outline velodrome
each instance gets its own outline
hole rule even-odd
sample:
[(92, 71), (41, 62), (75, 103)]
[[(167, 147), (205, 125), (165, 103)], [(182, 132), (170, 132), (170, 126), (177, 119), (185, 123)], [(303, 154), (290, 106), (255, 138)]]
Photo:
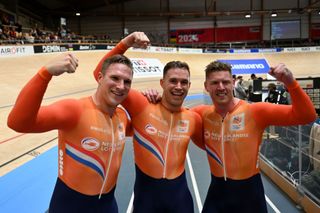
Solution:
[[(47, 53), (27, 56), (7, 57), (0, 57), (1, 94), (0, 105), (0, 176), (5, 176), (9, 173), (14, 172), (31, 160), (37, 159), (41, 155), (51, 151), (57, 146), (57, 131), (52, 131), (47, 133), (37, 134), (25, 134), (17, 133), (9, 129), (6, 124), (6, 120), (9, 113), (21, 88), (37, 71), (44, 64), (59, 53)], [(292, 71), (296, 77), (300, 77), (319, 76), (320, 52), (291, 52), (269, 53), (203, 53), (199, 54), (183, 53), (168, 53), (164, 52), (156, 53), (135, 50), (125, 53), (130, 58), (155, 58), (160, 60), (164, 64), (172, 60), (179, 60), (187, 62), (190, 66), (191, 70), (191, 87), (189, 95), (203, 95), (204, 68), (210, 61), (221, 59), (251, 59), (262, 58), (266, 59), (270, 66), (280, 63), (285, 63)], [(79, 66), (75, 74), (66, 74), (54, 78), (50, 84), (46, 93), (44, 103), (49, 104), (55, 101), (65, 98), (77, 98), (93, 94), (97, 84), (93, 78), (92, 72), (100, 58), (107, 52), (105, 51), (76, 51), (72, 52), (79, 60)], [(190, 188), (194, 189), (194, 180), (201, 191), (198, 196), (193, 193), (195, 197), (200, 196), (200, 202), (204, 200), (206, 184), (209, 180), (208, 169), (206, 172), (206, 167), (201, 168), (202, 162), (206, 160), (204, 154), (192, 145), (189, 151), (191, 163), (194, 167), (187, 167), (189, 176), (191, 169), (195, 176), (193, 181), (192, 175), (188, 177)], [(132, 191), (133, 174), (119, 177), (119, 191), (129, 188), (129, 195), (127, 190), (121, 193), (128, 195), (119, 202), (122, 210), (129, 208), (131, 195), (130, 186)], [(154, 77), (150, 78), (135, 78), (132, 87), (139, 90), (143, 90), (147, 88), (155, 88), (161, 91), (159, 84), (160, 77)], [(130, 139), (127, 142), (122, 171), (132, 171), (133, 164), (132, 161)], [(131, 178), (127, 187), (120, 186), (128, 181), (120, 178)], [(193, 105), (201, 103), (201, 99), (190, 103)], [(275, 209), (269, 206), (270, 211), (278, 212)], [(206, 173), (203, 177), (199, 173)], [(295, 209), (293, 203), (291, 208)], [(53, 161), (57, 163), (55, 158)]]

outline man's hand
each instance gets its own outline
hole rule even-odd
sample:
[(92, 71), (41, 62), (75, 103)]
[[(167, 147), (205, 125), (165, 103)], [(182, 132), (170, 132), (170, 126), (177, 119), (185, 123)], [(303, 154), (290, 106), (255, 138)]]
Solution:
[(269, 72), (270, 75), (276, 78), (276, 80), (282, 82), (286, 85), (289, 85), (293, 83), (295, 79), (294, 78), (292, 72), (288, 69), (287, 68), (285, 64), (281, 63), (277, 65), (273, 67), (272, 66)]
[(161, 101), (161, 97), (162, 98), (158, 91), (154, 89), (148, 89), (146, 90), (141, 92), (148, 100), (150, 102), (154, 104), (155, 104)]
[(148, 37), (146, 36), (144, 32), (134, 32), (130, 34), (123, 39), (122, 40), (127, 46), (128, 47), (142, 48), (145, 49), (150, 45), (150, 41)]
[(70, 73), (74, 73), (76, 69), (78, 66), (78, 60), (73, 54), (69, 53), (64, 53), (62, 54), (61, 54), (46, 64), (45, 67), (48, 71), (50, 73), (55, 76), (57, 76), (62, 74), (65, 72)]

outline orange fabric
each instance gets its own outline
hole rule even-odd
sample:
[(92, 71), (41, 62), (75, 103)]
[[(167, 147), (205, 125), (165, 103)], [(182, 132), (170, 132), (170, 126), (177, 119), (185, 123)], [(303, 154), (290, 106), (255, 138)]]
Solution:
[(212, 174), (218, 177), (223, 177), (225, 175), (229, 178), (236, 180), (246, 179), (258, 173), (259, 173), (258, 158), (259, 147), (261, 143), (264, 130), (268, 125), (293, 125), (310, 123), (316, 119), (316, 113), (311, 101), (302, 89), (298, 85), (296, 81), (289, 89), (292, 100), (292, 105), (279, 105), (267, 103), (258, 103), (250, 104), (244, 101), (240, 101), (238, 105), (223, 118), (216, 111), (214, 106), (199, 106), (192, 109), (200, 114), (203, 120), (204, 130), (204, 137), (209, 164)]
[(128, 122), (126, 114), (122, 109), (117, 108), (114, 115), (111, 117), (107, 114), (99, 110), (93, 102), (91, 97), (86, 97), (78, 100), (72, 99), (62, 100), (47, 106), (40, 106), (49, 81), (45, 76), (51, 76), (42, 68), (28, 83), (22, 90), (18, 97), (15, 105), (8, 118), (8, 126), (17, 131), (24, 132), (43, 132), (58, 129), (59, 171), (59, 178), (71, 188), (81, 193), (88, 195), (99, 195), (104, 179), (107, 180), (102, 192), (107, 193), (115, 186), (121, 162), (125, 141), (125, 133)]
[(173, 113), (167, 110), (161, 103), (155, 104), (149, 103), (145, 97), (141, 93), (131, 89), (127, 99), (121, 104), (126, 108), (130, 115), (132, 120), (132, 124), (134, 131), (134, 152), (136, 165), (146, 174), (154, 178), (161, 178), (174, 179), (183, 173), (188, 145), (191, 137), (191, 139), (199, 146), (203, 148), (202, 139), (202, 122), (200, 117), (195, 113), (183, 108), (178, 112)]

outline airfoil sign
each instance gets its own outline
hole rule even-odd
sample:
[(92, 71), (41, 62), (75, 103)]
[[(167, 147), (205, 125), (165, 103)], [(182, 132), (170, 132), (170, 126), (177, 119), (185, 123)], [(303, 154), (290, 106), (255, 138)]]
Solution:
[(266, 60), (264, 59), (248, 59), (230, 60), (226, 60), (222, 59), (218, 61), (227, 63), (231, 65), (232, 67), (232, 74), (249, 74), (256, 73), (254, 74), (260, 73), (260, 74), (264, 73), (268, 73), (268, 72), (270, 68)]

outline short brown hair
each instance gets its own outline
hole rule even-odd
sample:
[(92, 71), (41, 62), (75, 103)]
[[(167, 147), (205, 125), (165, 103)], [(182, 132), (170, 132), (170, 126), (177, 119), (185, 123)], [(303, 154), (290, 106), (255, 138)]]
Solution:
[(169, 69), (175, 68), (179, 68), (187, 70), (190, 76), (190, 70), (188, 64), (184, 62), (178, 61), (171, 61), (167, 63), (164, 68), (163, 73), (163, 79), (167, 73)]
[(110, 57), (105, 60), (102, 65), (101, 72), (104, 76), (108, 67), (112, 64), (118, 63), (123, 64), (127, 66), (132, 70), (132, 75), (133, 73), (133, 65), (129, 58), (123, 55), (118, 54)]
[(230, 64), (219, 61), (214, 61), (212, 62), (206, 66), (205, 72), (206, 78), (213, 72), (223, 71), (227, 71), (232, 75), (231, 69), (232, 69), (231, 65)]

